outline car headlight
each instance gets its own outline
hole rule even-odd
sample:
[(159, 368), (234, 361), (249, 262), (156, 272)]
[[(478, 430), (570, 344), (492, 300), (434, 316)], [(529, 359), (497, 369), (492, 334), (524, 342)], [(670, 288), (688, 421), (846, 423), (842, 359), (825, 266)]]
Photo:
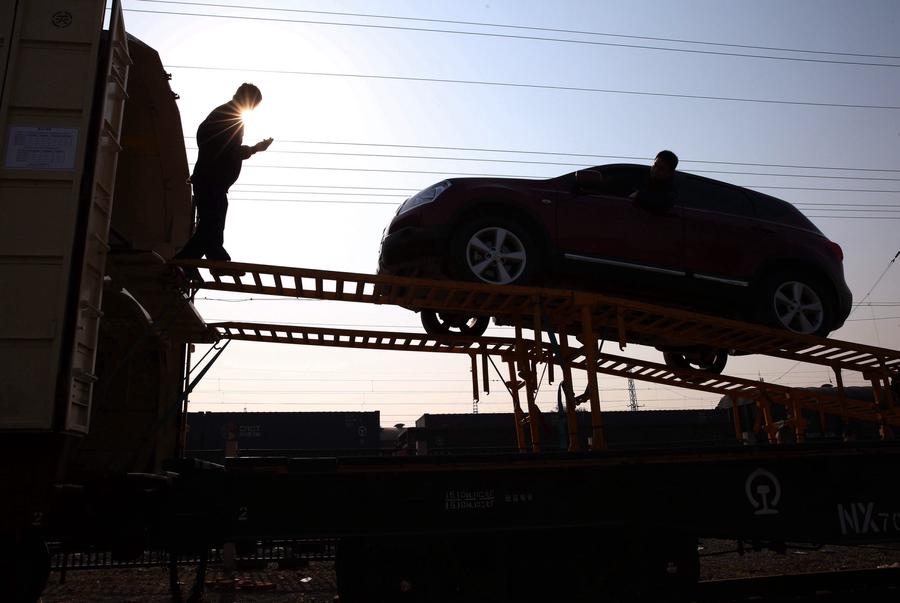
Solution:
[(429, 187), (421, 191), (415, 195), (409, 198), (402, 204), (398, 210), (397, 215), (401, 214), (414, 208), (434, 201), (437, 197), (451, 186), (451, 182), (446, 180)]

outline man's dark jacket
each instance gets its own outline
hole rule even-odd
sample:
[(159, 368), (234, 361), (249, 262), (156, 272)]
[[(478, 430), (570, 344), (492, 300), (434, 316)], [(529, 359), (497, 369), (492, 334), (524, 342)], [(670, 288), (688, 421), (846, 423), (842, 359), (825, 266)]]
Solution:
[(252, 148), (242, 145), (244, 130), (240, 112), (233, 100), (214, 109), (200, 125), (197, 132), (198, 156), (191, 179), (194, 186), (226, 192), (239, 176), (243, 161), (252, 155)]

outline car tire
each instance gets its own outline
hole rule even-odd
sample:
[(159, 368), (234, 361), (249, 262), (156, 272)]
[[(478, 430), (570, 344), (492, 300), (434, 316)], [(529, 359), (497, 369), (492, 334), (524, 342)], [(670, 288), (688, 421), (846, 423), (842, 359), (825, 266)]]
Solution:
[(449, 253), (449, 268), (452, 276), (458, 279), (500, 285), (520, 285), (532, 282), (540, 270), (539, 248), (532, 234), (520, 222), (499, 216), (490, 215), (465, 223), (457, 229), (451, 238)]
[(672, 369), (679, 370), (693, 369), (694, 370), (700, 370), (715, 374), (721, 374), (727, 364), (728, 356), (727, 350), (710, 348), (707, 352), (700, 354), (688, 354), (671, 351), (663, 353), (666, 366)]
[(757, 309), (760, 322), (800, 334), (827, 336), (834, 322), (834, 296), (826, 282), (813, 275), (800, 274), (796, 271), (775, 272), (762, 280)]
[(475, 337), (482, 335), (489, 325), (490, 317), (484, 316), (468, 316), (463, 314), (446, 312), (439, 312), (432, 310), (421, 310), (420, 317), (423, 326), (426, 332), (431, 335), (461, 335)]

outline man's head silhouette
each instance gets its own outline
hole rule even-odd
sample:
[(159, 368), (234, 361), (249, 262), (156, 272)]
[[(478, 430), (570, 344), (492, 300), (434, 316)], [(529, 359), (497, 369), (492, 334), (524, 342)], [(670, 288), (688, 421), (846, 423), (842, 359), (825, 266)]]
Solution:
[(678, 162), (677, 156), (672, 151), (664, 150), (658, 153), (655, 159), (654, 163), (651, 167), (651, 176), (654, 180), (663, 181), (670, 181), (674, 175)]
[(262, 101), (262, 94), (258, 87), (249, 83), (243, 83), (237, 90), (234, 95), (233, 99), (238, 106), (244, 111), (253, 109)]

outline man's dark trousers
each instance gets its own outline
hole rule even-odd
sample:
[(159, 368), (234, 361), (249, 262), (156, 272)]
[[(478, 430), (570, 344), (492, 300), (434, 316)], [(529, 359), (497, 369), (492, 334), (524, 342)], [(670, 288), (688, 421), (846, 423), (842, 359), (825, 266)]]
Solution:
[(228, 205), (226, 191), (218, 188), (208, 188), (194, 185), (194, 198), (198, 212), (198, 222), (196, 230), (191, 238), (182, 250), (177, 254), (176, 259), (200, 259), (205, 255), (208, 260), (228, 261), (232, 259), (223, 246), (224, 238), (224, 230)]

